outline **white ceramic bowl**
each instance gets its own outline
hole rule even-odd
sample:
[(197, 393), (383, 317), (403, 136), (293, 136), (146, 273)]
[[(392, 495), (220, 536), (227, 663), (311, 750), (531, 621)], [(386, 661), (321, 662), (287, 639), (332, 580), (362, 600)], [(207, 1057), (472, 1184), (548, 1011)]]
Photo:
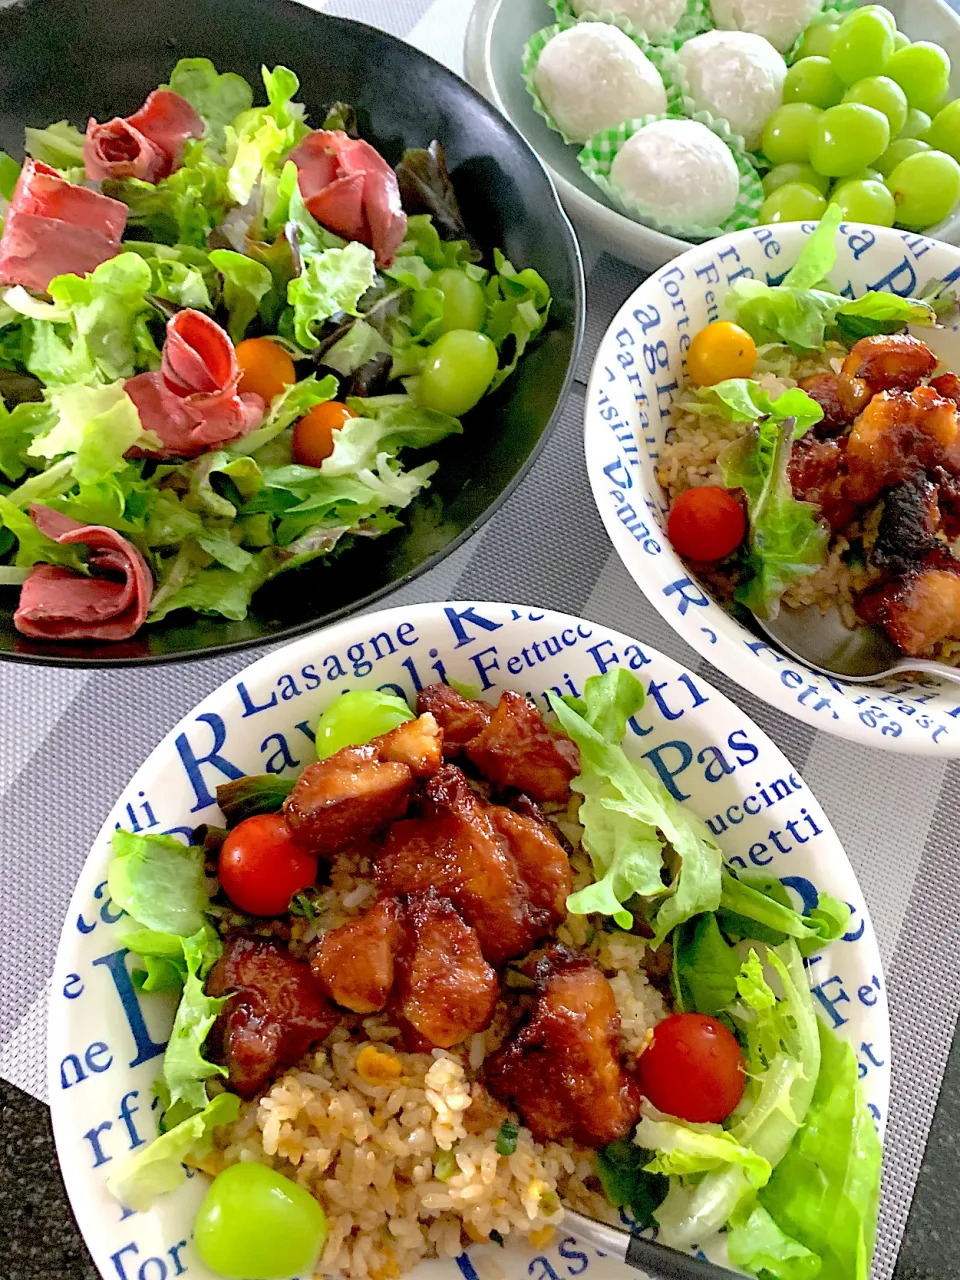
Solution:
[[(898, 680), (878, 686), (855, 685), (823, 677), (765, 645), (695, 584), (663, 533), (667, 503), (654, 471), (670, 420), (673, 393), (685, 372), (685, 352), (691, 337), (719, 314), (729, 282), (744, 273), (776, 283), (792, 266), (815, 223), (749, 229), (693, 248), (643, 283), (616, 315), (599, 348), (587, 395), (585, 421), (586, 461), (595, 499), (614, 546), (639, 588), (682, 638), (728, 676), (775, 707), (826, 732), (882, 749), (942, 757), (960, 757), (960, 688), (945, 682), (923, 687)], [(830, 279), (838, 290), (888, 289), (908, 296), (934, 278), (960, 277), (960, 249), (895, 230), (843, 224), (838, 242), (838, 264)], [(952, 368), (960, 369), (960, 326), (919, 333)]]
[[(189, 836), (196, 824), (220, 820), (212, 792), (228, 770), (297, 772), (314, 756), (310, 730), (327, 704), (346, 688), (394, 687), (409, 699), (443, 667), (448, 676), (483, 687), (492, 701), (505, 689), (528, 691), (542, 703), (545, 688), (578, 688), (605, 663), (623, 662), (672, 702), (670, 721), (659, 714), (656, 698), (639, 714), (628, 752), (662, 767), (693, 809), (713, 822), (726, 856), (783, 878), (798, 904), (811, 902), (818, 888), (852, 904), (850, 933), (808, 962), (825, 1014), (837, 1000), (845, 1001), (838, 1031), (862, 1061), (864, 1090), (881, 1132), (886, 1122), (890, 1080), (889, 1019), (880, 958), (864, 900), (837, 836), (819, 805), (777, 747), (728, 699), (679, 665), (626, 637), (577, 618), (501, 604), (431, 604), (356, 617), (271, 653), (221, 686), (173, 728), (131, 780), (101, 830), (82, 871), (64, 924), (51, 991), (48, 1033), (49, 1090), (59, 1161), (81, 1230), (104, 1280), (216, 1280), (195, 1255), (190, 1237), (194, 1215), (209, 1180), (196, 1174), (149, 1212), (126, 1216), (104, 1188), (107, 1175), (156, 1129), (150, 1094), (174, 1015), (171, 997), (135, 995), (118, 938), (124, 924), (104, 891), (112, 832), (120, 824)], [(515, 1280), (533, 1276), (582, 1276), (589, 1280), (625, 1280), (625, 1233), (572, 1219), (545, 1249), (482, 1247)], [(417, 1270), (418, 1280), (474, 1280), (478, 1272), (465, 1260), (427, 1263)], [(784, 849), (780, 838), (791, 822), (803, 824), (806, 841)], [(713, 782), (710, 765), (722, 748), (736, 765)]]
[[(689, 243), (638, 224), (616, 210), (579, 168), (577, 147), (565, 145), (534, 110), (520, 74), (520, 54), (529, 36), (555, 19), (545, 0), (477, 0), (466, 39), (465, 60), (467, 78), (505, 115), (526, 138), (549, 169), (565, 209), (578, 228), (597, 235), (609, 251), (643, 269), (654, 270), (688, 249)], [(960, 17), (942, 0), (888, 0), (886, 5), (895, 15), (900, 29), (913, 40), (935, 41), (947, 49), (953, 64), (952, 95), (960, 96)], [(929, 234), (951, 243), (960, 243), (960, 210)]]

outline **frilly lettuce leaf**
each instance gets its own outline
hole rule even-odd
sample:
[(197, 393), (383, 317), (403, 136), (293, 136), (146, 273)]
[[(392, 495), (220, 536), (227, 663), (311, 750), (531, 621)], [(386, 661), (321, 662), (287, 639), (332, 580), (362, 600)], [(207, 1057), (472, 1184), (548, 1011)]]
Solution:
[(190, 140), (185, 145), (182, 166), (168, 177), (154, 184), (135, 179), (105, 180), (102, 184), (104, 193), (127, 204), (129, 210), (127, 228), (145, 228), (148, 238), (172, 246), (187, 246), (206, 249), (208, 234), (222, 221), (233, 202), (227, 185), (228, 169), (216, 159), (202, 140)]
[(106, 386), (73, 385), (49, 392), (49, 400), (56, 417), (56, 424), (44, 434), (37, 436), (28, 447), (27, 454), (32, 457), (51, 459), (72, 455), (72, 474), (79, 483), (100, 481), (124, 466), (124, 453), (137, 442), (150, 444), (155, 438), (144, 432), (139, 413), (119, 380)]
[[(263, 424), (255, 431), (228, 445), (227, 452), (233, 456), (254, 454), (271, 442), (312, 408), (333, 398), (337, 393), (337, 380), (330, 375), (319, 380), (312, 375), (294, 384), (273, 400)], [(288, 449), (286, 457), (291, 457)]]
[(70, 274), (55, 277), (47, 288), (53, 302), (42, 302), (18, 287), (5, 291), (4, 302), (32, 321), (25, 365), (49, 387), (83, 381), (111, 381), (132, 376), (138, 369), (157, 367), (161, 356), (146, 321), (156, 316), (145, 295), (153, 288), (154, 274), (148, 262), (137, 253), (124, 252), (101, 264), (83, 278)]
[(518, 272), (499, 249), (494, 249), (496, 271), (490, 277), (486, 286), (488, 308), (483, 331), (495, 344), (500, 354), (500, 366), (488, 391), (493, 392), (512, 375), (530, 343), (541, 333), (548, 320), (551, 304), (551, 292), (543, 278), (531, 267)]
[(209, 260), (223, 278), (223, 301), (229, 315), (228, 329), (231, 340), (237, 345), (243, 338), (249, 325), (257, 315), (261, 301), (273, 286), (273, 277), (266, 266), (243, 254), (228, 250), (213, 250), (209, 255)]
[(38, 562), (63, 565), (78, 572), (86, 572), (85, 548), (78, 544), (62, 546), (37, 529), (27, 512), (15, 505), (8, 497), (0, 495), (0, 531), (7, 530), (17, 541), (17, 548), (13, 563), (20, 568), (28, 568)]
[(227, 186), (234, 203), (241, 206), (246, 205), (258, 182), (272, 188), (271, 196), (274, 201), (285, 157), (307, 131), (303, 121), (306, 109), (292, 100), (299, 88), (299, 80), (293, 71), (281, 66), (269, 70), (264, 66), (261, 71), (268, 98), (267, 107), (246, 109), (224, 129), (226, 155), (229, 166)]
[(34, 438), (46, 430), (53, 421), (49, 404), (24, 402), (9, 410), (0, 398), (0, 471), (7, 482), (15, 485), (28, 471), (27, 449)]
[(653, 1153), (653, 1158), (645, 1165), (645, 1172), (683, 1178), (731, 1167), (741, 1167), (748, 1182), (754, 1188), (762, 1187), (770, 1179), (771, 1167), (767, 1160), (750, 1149), (739, 1144), (733, 1136), (719, 1125), (693, 1124), (679, 1121), (667, 1116), (654, 1117), (650, 1112), (644, 1112), (637, 1126), (633, 1141)]
[(726, 297), (726, 306), (733, 319), (759, 343), (784, 342), (797, 354), (823, 349), (828, 337), (840, 336), (851, 342), (873, 334), (898, 332), (908, 325), (933, 326), (953, 304), (953, 298), (941, 298), (939, 294), (918, 299), (900, 297), (891, 293), (872, 291), (853, 301), (838, 294), (825, 282), (837, 261), (836, 237), (843, 217), (840, 207), (832, 203), (806, 242), (797, 262), (778, 286), (746, 276), (736, 281)]
[(83, 168), (84, 164), (83, 156), (84, 136), (78, 129), (67, 121), (63, 120), (41, 129), (29, 127), (25, 129), (25, 151), (32, 158), (60, 170)]
[(813, 504), (797, 501), (793, 495), (788, 468), (796, 424), (790, 416), (782, 421), (769, 417), (725, 448), (718, 459), (726, 487), (743, 489), (747, 500), (750, 528), (745, 566), (747, 579), (737, 590), (736, 599), (763, 619), (775, 620), (783, 593), (790, 585), (815, 572), (824, 562), (830, 535)]
[(144, 928), (188, 938), (203, 930), (209, 899), (204, 883), (204, 874), (201, 849), (184, 844), (172, 836), (156, 835), (138, 835), (120, 828), (112, 836), (113, 857), (108, 870), (108, 888), (113, 901)]
[(790, 417), (797, 419), (793, 437), (798, 439), (823, 419), (823, 408), (799, 387), (790, 388), (775, 399), (753, 379), (730, 379), (708, 387), (695, 388), (696, 400), (684, 402), (682, 406), (685, 411), (697, 414), (719, 415), (732, 421), (754, 423), (766, 418), (781, 422)]
[(314, 349), (320, 344), (314, 330), (339, 311), (359, 317), (358, 301), (373, 284), (377, 274), (373, 251), (355, 240), (341, 249), (329, 249), (309, 258), (303, 273), (289, 283), (287, 293), (288, 301), (293, 308), (293, 327), (297, 342), (306, 352)]
[[(802, 959), (795, 943), (787, 942), (781, 949), (766, 949), (766, 960), (778, 981), (782, 996), (776, 999), (755, 952), (747, 961), (739, 987), (740, 1000), (729, 1010), (744, 1029), (749, 1077), (744, 1097), (725, 1130), (738, 1147), (749, 1150), (775, 1171), (807, 1117), (820, 1069), (820, 1045), (817, 1020)], [(669, 1193), (655, 1214), (663, 1243), (683, 1249), (720, 1231), (739, 1207), (756, 1193), (744, 1164), (731, 1161), (691, 1182), (672, 1181)]]
[(183, 939), (178, 935), (142, 928), (122, 933), (119, 937), (120, 943), (143, 961), (143, 968), (134, 968), (132, 978), (138, 989), (148, 993), (159, 991), (181, 992), (187, 976), (187, 967), (183, 949)]
[[(565, 732), (577, 743), (581, 754), (581, 773), (571, 786), (583, 796), (579, 817), (584, 829), (583, 844), (593, 863), (595, 883), (569, 897), (568, 910), (578, 914), (597, 912), (610, 915), (624, 928), (633, 925), (633, 913), (626, 904), (635, 896), (646, 901), (638, 905), (654, 932), (650, 946), (657, 947), (674, 927), (700, 912), (716, 910), (720, 901), (721, 852), (703, 822), (676, 802), (659, 780), (629, 760), (621, 746), (621, 726), (643, 704), (643, 687), (633, 674), (619, 669), (586, 681), (583, 702), (572, 705), (551, 693), (551, 704)], [(664, 854), (668, 844), (678, 868), (669, 884), (663, 884)]]
[(123, 1206), (142, 1212), (149, 1210), (157, 1199), (181, 1186), (187, 1177), (183, 1162), (186, 1158), (201, 1159), (212, 1149), (212, 1133), (214, 1129), (233, 1122), (239, 1114), (240, 1100), (235, 1094), (222, 1093), (207, 1103), (201, 1112), (181, 1122), (140, 1150), (117, 1169), (107, 1180), (107, 1189)]
[(374, 326), (359, 317), (350, 327), (344, 336), (323, 352), (322, 361), (324, 366), (333, 369), (343, 377), (349, 377), (380, 355), (389, 356), (391, 352), (391, 346)]
[(216, 150), (222, 151), (224, 146), (224, 128), (240, 114), (252, 107), (253, 95), (251, 87), (240, 75), (230, 72), (218, 74), (213, 63), (208, 58), (183, 58), (178, 61), (171, 74), (169, 84), (160, 87), (172, 90), (187, 100), (204, 120), (206, 127), (205, 137)]
[(745, 1269), (751, 1275), (764, 1277), (768, 1280), (816, 1280), (821, 1276), (823, 1264), (821, 1258), (785, 1233), (770, 1214), (755, 1200), (746, 1200), (732, 1212), (726, 1235), (728, 1259), (734, 1266)]
[(206, 1059), (203, 1055), (203, 1048), (208, 1034), (228, 997), (212, 998), (204, 993), (204, 980), (222, 951), (220, 939), (210, 925), (206, 925), (193, 936), (181, 939), (186, 971), (183, 991), (163, 1060), (163, 1094), (165, 1117), (171, 1114), (179, 1118), (186, 1112), (200, 1111), (207, 1106), (206, 1080), (216, 1075), (227, 1077), (227, 1069)]
[[(868, 1280), (876, 1232), (882, 1155), (881, 1145), (859, 1084), (857, 1062), (852, 1048), (822, 1023), (818, 1024), (821, 1065), (813, 1097), (803, 1128), (760, 1195), (760, 1203), (782, 1230), (822, 1260), (821, 1280)], [(773, 1271), (773, 1275), (793, 1280), (793, 1273)]]

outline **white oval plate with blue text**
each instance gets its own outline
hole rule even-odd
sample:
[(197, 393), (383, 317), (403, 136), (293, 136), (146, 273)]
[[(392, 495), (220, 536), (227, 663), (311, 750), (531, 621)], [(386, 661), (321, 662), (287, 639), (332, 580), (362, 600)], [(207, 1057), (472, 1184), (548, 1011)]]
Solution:
[[(585, 417), (586, 461), (594, 496), (607, 532), (627, 570), (656, 609), (687, 643), (732, 679), (778, 709), (825, 732), (883, 750), (951, 758), (960, 756), (960, 688), (942, 681), (921, 685), (897, 678), (882, 685), (861, 685), (829, 678), (784, 655), (738, 622), (692, 578), (665, 536), (668, 504), (654, 470), (671, 420), (673, 398), (685, 373), (687, 349), (696, 333), (720, 315), (728, 286), (743, 275), (778, 284), (795, 262), (815, 223), (755, 227), (694, 247), (646, 280), (621, 308), (599, 347), (587, 395)], [(885, 290), (904, 296), (918, 296), (931, 280), (944, 280), (955, 289), (960, 278), (960, 249), (907, 232), (847, 223), (840, 228), (837, 265), (829, 278), (837, 291), (853, 298), (869, 290)], [(960, 324), (949, 329), (916, 331), (949, 367), (960, 371)]]
[[(63, 1175), (83, 1235), (104, 1280), (215, 1280), (192, 1250), (192, 1221), (209, 1179), (198, 1173), (148, 1213), (125, 1212), (105, 1189), (107, 1175), (157, 1131), (152, 1087), (175, 1010), (172, 996), (138, 996), (129, 977), (129, 959), (118, 941), (120, 917), (105, 892), (112, 831), (118, 826), (178, 834), (187, 841), (195, 825), (217, 821), (216, 785), (247, 773), (297, 772), (314, 758), (312, 729), (326, 705), (347, 688), (392, 688), (412, 701), (418, 689), (445, 675), (481, 688), (489, 701), (508, 688), (528, 694), (544, 707), (544, 690), (579, 694), (586, 679), (618, 663), (633, 669), (648, 689), (648, 703), (632, 724), (628, 752), (656, 771), (672, 793), (708, 821), (730, 862), (781, 877), (800, 906), (824, 890), (852, 905), (850, 933), (809, 962), (819, 1012), (856, 1051), (867, 1099), (881, 1133), (885, 1125), (890, 1085), (890, 1040), (886, 993), (876, 941), (857, 879), (827, 818), (786, 757), (744, 713), (704, 681), (637, 641), (569, 616), (502, 604), (462, 603), (395, 609), (347, 621), (268, 655), (212, 693), (169, 733), (134, 776), (105, 823), (82, 871), (63, 930), (53, 980), (48, 1032), (49, 1087), (54, 1131)], [(562, 1229), (547, 1248), (484, 1246), (455, 1261), (422, 1263), (421, 1280), (478, 1280), (478, 1259), (489, 1254), (513, 1280), (571, 1280), (584, 1274), (603, 1280), (625, 1275), (624, 1263)], [(590, 1236), (622, 1258), (628, 1238), (606, 1229)]]

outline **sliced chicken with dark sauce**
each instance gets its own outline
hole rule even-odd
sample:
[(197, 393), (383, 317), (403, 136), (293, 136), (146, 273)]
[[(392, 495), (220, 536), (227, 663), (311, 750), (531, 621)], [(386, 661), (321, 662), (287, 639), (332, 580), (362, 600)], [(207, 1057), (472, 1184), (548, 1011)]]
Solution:
[(640, 1095), (636, 1082), (622, 1067), (619, 1046), (620, 1020), (611, 984), (587, 958), (558, 945), (537, 963), (535, 974), (540, 994), (529, 1021), (485, 1066), (484, 1081), (492, 1094), (516, 1108), (537, 1141), (571, 1139), (596, 1148), (629, 1135), (639, 1115)]
[(309, 964), (292, 956), (286, 947), (272, 940), (236, 935), (228, 939), (224, 951), (207, 977), (206, 994), (215, 997), (230, 996), (211, 1032), (210, 1044), (218, 1049), (228, 1070), (231, 1087), (244, 1098), (251, 1098), (267, 1087), (281, 1069), (295, 1064), (313, 1044), (325, 1038), (338, 1022), (340, 1015), (333, 1009)]
[(295, 839), (309, 852), (329, 858), (353, 842), (362, 839), (405, 814), (418, 778), (429, 776), (441, 763), (439, 730), (432, 716), (422, 716), (363, 746), (349, 747), (304, 769), (282, 808)]
[[(508, 819), (478, 797), (459, 768), (447, 764), (427, 785), (423, 816), (396, 823), (390, 828), (373, 870), (381, 892), (397, 894), (425, 892), (433, 887), (451, 900), (466, 922), (476, 930), (485, 957), (495, 966), (527, 952), (563, 918), (570, 873), (565, 853), (548, 831), (513, 813)], [(545, 863), (527, 881), (522, 868), (534, 841)], [(509, 829), (509, 836), (502, 835), (498, 822)], [(516, 856), (511, 841), (518, 845)]]
[(936, 646), (946, 639), (960, 639), (960, 563), (945, 547), (932, 552), (911, 572), (864, 594), (857, 605), (858, 614), (867, 622), (880, 626), (904, 654), (916, 657), (932, 656)]

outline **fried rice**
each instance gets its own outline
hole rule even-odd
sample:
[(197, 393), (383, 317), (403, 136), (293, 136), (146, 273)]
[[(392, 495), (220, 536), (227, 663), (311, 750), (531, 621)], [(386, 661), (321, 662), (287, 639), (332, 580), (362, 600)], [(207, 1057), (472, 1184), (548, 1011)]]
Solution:
[[(511, 1155), (497, 1153), (497, 1136), (507, 1110), (479, 1082), (484, 1059), (501, 1045), (515, 1019), (532, 1000), (523, 987), (511, 990), (509, 978), (490, 1027), (455, 1049), (405, 1053), (402, 1032), (386, 1015), (350, 1015), (294, 1068), (287, 1070), (260, 1098), (242, 1104), (237, 1121), (216, 1131), (216, 1147), (199, 1166), (212, 1175), (241, 1160), (266, 1164), (310, 1189), (326, 1211), (330, 1232), (315, 1276), (343, 1275), (358, 1280), (393, 1280), (425, 1258), (457, 1256), (469, 1243), (523, 1237), (539, 1248), (550, 1242), (568, 1206), (602, 1221), (619, 1223), (618, 1211), (607, 1202), (595, 1172), (595, 1152), (571, 1141), (539, 1143), (521, 1126)], [(557, 931), (556, 940), (586, 952), (610, 979), (620, 1016), (623, 1049), (638, 1054), (668, 1009), (642, 967), (650, 952), (641, 938), (618, 931), (608, 934), (589, 917), (569, 916)], [(360, 913), (376, 895), (367, 858), (340, 854), (332, 870), (331, 883), (318, 897), (314, 921), (298, 920), (292, 948), (307, 948), (317, 935)], [(587, 856), (579, 850), (579, 828), (572, 816), (572, 810), (554, 816), (555, 827), (571, 846), (575, 888), (593, 881)]]
[[(882, 500), (841, 532), (832, 533), (824, 563), (816, 571), (788, 587), (781, 600), (786, 607), (801, 608), (816, 604), (824, 614), (834, 606), (850, 630), (864, 625), (856, 610), (857, 597), (883, 576), (869, 561), (883, 509)], [(718, 459), (725, 446), (745, 433), (749, 424), (731, 422), (717, 414), (686, 412), (681, 405), (692, 388), (688, 382), (676, 394), (671, 423), (657, 465), (657, 479), (670, 501), (691, 487), (724, 484)], [(773, 398), (807, 378), (822, 372), (839, 373), (847, 349), (840, 344), (832, 341), (819, 353), (795, 358), (779, 346), (759, 349), (756, 380)], [(740, 579), (736, 564), (730, 563), (697, 567), (697, 576), (722, 603), (731, 604)], [(946, 640), (938, 646), (934, 657), (960, 667), (960, 640)]]

